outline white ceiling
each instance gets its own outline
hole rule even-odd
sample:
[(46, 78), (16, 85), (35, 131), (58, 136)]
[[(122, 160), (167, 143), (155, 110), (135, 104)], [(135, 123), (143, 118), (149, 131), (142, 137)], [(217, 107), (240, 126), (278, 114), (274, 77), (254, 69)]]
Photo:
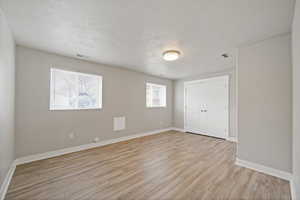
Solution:
[[(234, 48), (245, 43), (262, 39), (285, 32), (290, 32), (293, 13), (294, 0), (129, 0), (48, 0), (1, 0), (1, 7), (6, 14), (18, 44), (64, 55), (76, 57), (76, 54), (82, 54), (88, 57), (88, 60), (109, 65), (129, 68), (135, 70), (173, 79), (183, 78), (191, 75), (214, 72), (227, 69), (233, 66), (234, 58), (224, 59), (220, 55), (225, 52), (233, 52)], [(164, 61), (161, 56), (164, 51), (170, 49), (180, 50), (183, 54), (179, 60), (171, 62)]]

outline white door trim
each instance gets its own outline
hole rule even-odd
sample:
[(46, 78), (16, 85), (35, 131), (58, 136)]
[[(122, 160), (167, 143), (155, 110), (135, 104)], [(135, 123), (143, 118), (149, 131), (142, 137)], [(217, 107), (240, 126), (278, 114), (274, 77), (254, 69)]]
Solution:
[[(215, 79), (223, 77), (226, 77), (227, 79), (228, 98), (228, 126), (227, 124), (228, 130), (226, 134), (227, 134), (225, 139), (228, 139), (230, 134), (230, 124), (231, 120), (230, 115), (231, 112), (230, 107), (231, 102), (230, 95), (231, 91), (230, 90), (230, 84), (231, 74), (227, 74), (223, 75), (220, 75), (212, 77), (206, 78), (202, 78), (197, 80), (187, 81), (184, 82), (184, 105), (184, 131), (187, 132), (189, 131), (186, 126), (186, 105), (186, 90), (189, 85), (202, 82), (209, 80)], [(197, 133), (194, 131), (193, 131), (193, 132)]]

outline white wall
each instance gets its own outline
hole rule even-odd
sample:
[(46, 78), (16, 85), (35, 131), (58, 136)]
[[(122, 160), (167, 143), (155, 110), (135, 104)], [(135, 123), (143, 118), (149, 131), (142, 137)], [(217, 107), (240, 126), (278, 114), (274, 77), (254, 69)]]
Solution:
[(174, 107), (173, 111), (174, 113), (173, 117), (174, 127), (182, 129), (184, 128), (184, 82), (188, 81), (204, 79), (204, 78), (208, 78), (217, 76), (228, 75), (230, 76), (230, 98), (229, 102), (230, 106), (229, 129), (229, 136), (232, 137), (236, 137), (236, 94), (235, 73), (233, 69), (227, 71), (215, 73), (200, 75), (195, 76), (180, 80), (174, 81)]
[[(170, 127), (172, 126), (173, 90), (173, 84), (171, 80), (163, 79), (124, 69), (102, 65), (71, 58), (60, 56), (24, 47), (17, 46), (16, 63), (17, 68), (16, 75), (16, 151), (17, 157), (46, 152), (65, 148), (85, 144), (92, 143), (95, 137), (99, 137), (100, 141)], [(103, 108), (99, 110), (63, 111), (49, 111), (49, 73), (51, 67), (55, 67), (89, 73), (103, 75)], [(146, 108), (146, 81), (167, 85), (167, 108)], [(113, 132), (113, 116), (126, 116), (126, 130), (119, 132)], [(70, 132), (75, 132), (75, 138), (70, 140), (69, 136)]]
[(291, 38), (290, 34), (286, 34), (268, 39), (239, 49), (238, 70), (237, 68), (238, 80), (238, 142), (237, 158), (287, 172), (292, 172), (292, 75), (291, 52)]
[(15, 79), (15, 44), (11, 33), (7, 23), (4, 15), (0, 8), (0, 185), (2, 184), (10, 166), (15, 158), (14, 119), (14, 115)]
[(296, 3), (295, 10), (293, 28), (292, 36), (293, 56), (293, 172), (296, 192), (296, 196), (300, 199), (300, 4), (299, 0)]

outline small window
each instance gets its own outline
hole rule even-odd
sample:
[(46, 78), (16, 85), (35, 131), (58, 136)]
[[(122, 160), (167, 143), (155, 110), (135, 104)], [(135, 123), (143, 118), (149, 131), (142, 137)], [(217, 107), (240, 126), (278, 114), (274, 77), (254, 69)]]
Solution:
[(147, 83), (146, 86), (146, 106), (149, 107), (166, 107), (166, 86), (164, 85), (160, 85), (151, 83)]
[(102, 76), (88, 74), (76, 72), (62, 70), (54, 68), (51, 68), (50, 87), (50, 110), (69, 110), (92, 109), (98, 109), (102, 108)]

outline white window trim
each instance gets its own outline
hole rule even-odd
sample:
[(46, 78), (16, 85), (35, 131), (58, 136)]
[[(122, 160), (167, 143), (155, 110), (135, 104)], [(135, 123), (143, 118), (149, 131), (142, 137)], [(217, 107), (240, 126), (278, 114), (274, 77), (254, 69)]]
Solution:
[[(167, 85), (159, 84), (148, 82), (146, 82), (146, 107), (151, 109), (152, 108), (166, 108), (167, 106)], [(152, 105), (153, 106), (148, 106), (147, 101), (147, 85), (149, 85), (159, 87), (164, 87), (165, 89), (165, 105), (158, 106), (154, 106)], [(151, 96), (150, 96), (152, 100), (152, 93), (150, 93)]]
[[(102, 91), (103, 85), (103, 76), (95, 74), (86, 73), (75, 71), (74, 71), (71, 69), (66, 69), (54, 67), (51, 67), (49, 71), (50, 71), (50, 75), (49, 84), (50, 85), (49, 89), (49, 111), (70, 111), (89, 110), (101, 110), (103, 107), (103, 89)], [(72, 73), (77, 75), (81, 75), (80, 74), (85, 76), (96, 77), (100, 79), (101, 84), (99, 84), (99, 97), (100, 101), (99, 103), (99, 107), (83, 108), (53, 108), (51, 107), (53, 99), (52, 101), (51, 97), (52, 87), (53, 87), (51, 83), (52, 83), (52, 79), (53, 73), (52, 75), (52, 70), (64, 71), (65, 72)]]

